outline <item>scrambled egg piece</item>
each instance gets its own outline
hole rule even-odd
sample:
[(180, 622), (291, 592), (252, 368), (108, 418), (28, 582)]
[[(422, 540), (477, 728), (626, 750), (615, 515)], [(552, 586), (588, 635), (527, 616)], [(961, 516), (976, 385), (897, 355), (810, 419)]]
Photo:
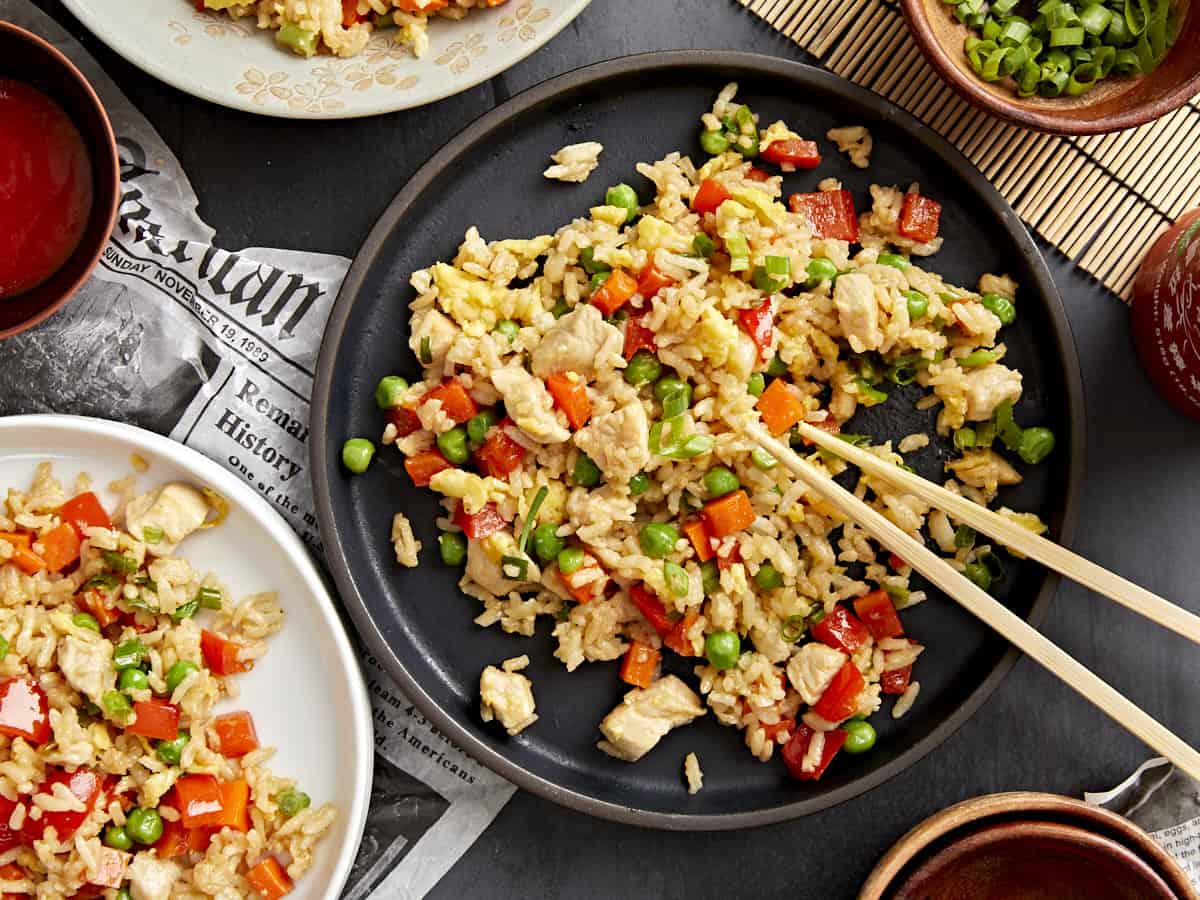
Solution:
[(554, 239), (551, 235), (542, 235), (531, 239), (508, 239), (496, 241), (491, 248), (497, 252), (506, 251), (510, 253), (519, 260), (529, 263), (547, 252), (553, 243)]
[(459, 469), (450, 468), (436, 473), (432, 478), (429, 485), (432, 489), (448, 497), (460, 499), (468, 515), (475, 515), (490, 502), (498, 502), (507, 496), (506, 483), (490, 476), (484, 477)]
[(773, 123), (764, 130), (761, 135), (759, 148), (760, 152), (764, 150), (771, 144), (778, 141), (791, 140), (800, 140), (802, 137), (793, 131), (781, 120)]
[(743, 220), (752, 220), (756, 215), (751, 209), (734, 199), (729, 199), (720, 204), (716, 212), (717, 232), (723, 238), (740, 234), (739, 223)]
[(636, 227), (637, 231), (637, 245), (651, 254), (657, 249), (662, 248), (674, 253), (688, 253), (691, 249), (691, 244), (689, 240), (674, 229), (669, 223), (650, 215), (646, 215), (639, 220)]
[(731, 196), (744, 207), (751, 209), (765, 224), (778, 226), (782, 225), (786, 217), (786, 210), (765, 192), (757, 188), (744, 187), (733, 191)]
[(437, 290), (439, 305), (467, 334), (478, 337), (492, 330), (500, 320), (510, 319), (528, 322), (542, 309), (539, 295), (534, 287), (513, 289), (493, 284), (468, 274), (448, 264), (439, 262), (432, 266), (430, 271)]
[(589, 211), (592, 218), (598, 221), (604, 222), (615, 227), (620, 227), (626, 223), (628, 216), (628, 211), (623, 207), (600, 205), (602, 206), (591, 207)]
[(713, 306), (707, 306), (689, 336), (694, 347), (715, 367), (725, 365), (731, 351), (737, 344), (739, 330), (736, 325)]

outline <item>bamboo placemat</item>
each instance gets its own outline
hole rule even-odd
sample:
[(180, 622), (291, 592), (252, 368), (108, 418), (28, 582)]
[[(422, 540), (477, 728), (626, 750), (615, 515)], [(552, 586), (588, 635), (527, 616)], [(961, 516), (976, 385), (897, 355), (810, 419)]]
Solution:
[(839, 75), (883, 95), (915, 115), (961, 150), (999, 190), (1026, 223), (1080, 267), (1127, 301), (1136, 270), (1151, 241), (1183, 212), (1200, 204), (1200, 105), (1196, 98), (1175, 112), (1145, 126), (1114, 134), (1085, 137), (1063, 137), (1031, 132), (990, 117), (959, 98), (930, 67), (909, 35), (899, 6), (888, 0), (737, 0)]

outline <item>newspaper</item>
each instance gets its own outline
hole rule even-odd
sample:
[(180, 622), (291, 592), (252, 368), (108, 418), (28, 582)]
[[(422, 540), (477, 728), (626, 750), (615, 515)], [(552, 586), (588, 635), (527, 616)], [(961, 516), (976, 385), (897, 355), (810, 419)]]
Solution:
[[(217, 246), (217, 235), (197, 214), (198, 200), (178, 159), (84, 49), (66, 31), (27, 0), (0, 0), (0, 17), (38, 33), (65, 52), (93, 83), (108, 109), (119, 144), (123, 192), (118, 222), (94, 276), (68, 306), (41, 326), (0, 343), (0, 414), (60, 411), (137, 423), (200, 451), (242, 477), (279, 511), (319, 559), (322, 551), (308, 467), (309, 403), (322, 331), (349, 261), (337, 256), (261, 248), (230, 251)], [(351, 900), (422, 897), (476, 840), (514, 792), (513, 786), (471, 759), (436, 731), (398, 690), (372, 655), (360, 653), (375, 719), (376, 769), (367, 827), (344, 897)]]

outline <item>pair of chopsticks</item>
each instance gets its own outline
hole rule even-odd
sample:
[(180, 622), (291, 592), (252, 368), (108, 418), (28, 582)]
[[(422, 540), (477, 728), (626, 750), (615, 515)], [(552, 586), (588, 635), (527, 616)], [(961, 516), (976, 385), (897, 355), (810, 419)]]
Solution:
[[(801, 481), (954, 600), (1193, 778), (1200, 779), (1200, 754), (1190, 746), (925, 546), (770, 434), (758, 423), (743, 427), (744, 434), (783, 463)], [(799, 423), (800, 436), (904, 492), (913, 495), (1010, 548), (1200, 644), (1200, 618), (1195, 615), (995, 513), (807, 423)]]

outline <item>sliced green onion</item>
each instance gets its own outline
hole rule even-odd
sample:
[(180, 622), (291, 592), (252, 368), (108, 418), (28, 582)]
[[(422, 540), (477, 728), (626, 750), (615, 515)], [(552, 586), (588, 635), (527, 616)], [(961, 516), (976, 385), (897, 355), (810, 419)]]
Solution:
[(1081, 26), (1052, 28), (1050, 32), (1050, 47), (1071, 47), (1083, 45), (1086, 30)]
[(431, 345), (431, 339), (428, 335), (421, 338), (419, 345), (419, 356), (420, 362), (424, 365), (428, 365), (432, 364), (433, 360)]
[(768, 471), (774, 468), (778, 463), (777, 459), (769, 453), (761, 448), (756, 447), (751, 453), (751, 459), (755, 466), (764, 471)]
[(979, 425), (976, 431), (976, 448), (990, 448), (994, 442), (997, 434), (997, 430), (994, 422), (986, 422)]
[(997, 406), (994, 417), (998, 435), (1007, 449), (1011, 451), (1016, 451), (1020, 445), (1023, 430), (1015, 423), (1013, 412), (1013, 405), (1010, 400)]
[(1150, 15), (1148, 0), (1126, 0), (1124, 7), (1124, 19), (1129, 33), (1135, 37), (1140, 36), (1146, 29)]
[(1060, 96), (1066, 88), (1070, 80), (1067, 72), (1063, 71), (1057, 71), (1047, 75), (1039, 82), (1038, 91), (1039, 95), (1048, 98), (1054, 98)]
[(750, 252), (747, 240), (743, 235), (728, 235), (724, 240), (726, 250), (730, 257), (730, 272), (744, 271), (750, 269)]
[(179, 606), (171, 616), (172, 620), (177, 623), (194, 616), (200, 607), (199, 601), (196, 598)]
[(221, 589), (217, 587), (208, 585), (203, 585), (199, 589), (196, 599), (202, 608), (216, 610), (221, 610), (223, 603), (223, 595)]
[(1096, 36), (1102, 35), (1106, 30), (1114, 17), (1111, 11), (1099, 3), (1094, 3), (1084, 8), (1080, 16), (1080, 21), (1085, 30), (1090, 34)]
[(102, 696), (102, 705), (107, 717), (120, 724), (124, 724), (133, 713), (133, 708), (128, 698), (117, 690), (105, 692)]
[(976, 540), (976, 533), (974, 529), (969, 526), (964, 524), (957, 527), (954, 536), (954, 546), (959, 549), (964, 549), (972, 547)]
[(871, 407), (886, 402), (888, 395), (869, 384), (862, 378), (858, 378), (854, 380), (858, 393), (858, 399), (861, 404), (867, 407)]
[(883, 588), (898, 609), (902, 609), (908, 604), (910, 593), (908, 589), (902, 586), (886, 584)]
[(1003, 43), (1010, 42), (1014, 45), (1021, 45), (1031, 34), (1030, 26), (1022, 19), (1015, 17), (1006, 20), (999, 34), (999, 40)]
[(152, 544), (161, 542), (165, 536), (163, 529), (155, 526), (145, 526), (142, 531), (142, 538), (144, 543)]
[(10, 644), (7, 638), (0, 636), (0, 661), (3, 661), (6, 657), (10, 649)]
[(538, 513), (549, 492), (547, 486), (543, 485), (536, 493), (534, 499), (530, 505), (528, 513), (523, 524), (518, 543), (518, 549), (521, 554), (525, 554), (528, 541), (533, 525), (536, 521)]
[(131, 574), (137, 570), (138, 566), (137, 562), (131, 557), (127, 555), (116, 551), (108, 550), (102, 550), (101, 554), (108, 567), (118, 574), (126, 575)]
[(787, 643), (794, 643), (802, 637), (806, 629), (807, 622), (805, 617), (800, 615), (792, 615), (781, 621), (780, 628), (780, 634), (783, 640)]
[(1000, 356), (1000, 352), (997, 350), (978, 349), (958, 359), (960, 367), (967, 368), (980, 367), (996, 361)]
[(698, 233), (694, 238), (692, 243), (693, 251), (699, 256), (705, 259), (710, 259), (716, 249), (715, 244), (705, 233)]
[(1093, 63), (1088, 62), (1077, 66), (1071, 74), (1066, 89), (1067, 96), (1078, 96), (1084, 94), (1092, 88), (1100, 77), (1099, 68)]
[(528, 571), (528, 560), (521, 557), (506, 555), (501, 556), (501, 572), (506, 578), (516, 581), (522, 581), (526, 579)]
[(955, 448), (961, 451), (975, 448), (977, 437), (975, 429), (968, 427), (964, 427), (955, 431), (953, 438), (953, 444)]
[(106, 573), (99, 573), (88, 580), (83, 586), (83, 590), (95, 589), (112, 590), (119, 586), (119, 581), (113, 575)]

